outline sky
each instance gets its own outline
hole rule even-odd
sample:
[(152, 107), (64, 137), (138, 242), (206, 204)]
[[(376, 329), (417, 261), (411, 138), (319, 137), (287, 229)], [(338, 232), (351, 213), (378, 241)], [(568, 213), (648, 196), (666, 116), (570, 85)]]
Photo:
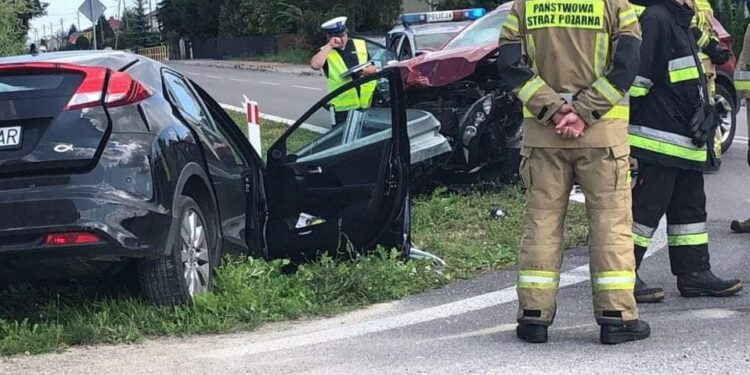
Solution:
[[(49, 3), (46, 16), (33, 19), (30, 23), (29, 40), (34, 40), (38, 34), (39, 39), (43, 34), (50, 35), (54, 33), (59, 33), (61, 26), (61, 18), (63, 21), (63, 27), (66, 33), (69, 29), (71, 24), (79, 25), (79, 17), (78, 9), (85, 0), (43, 0), (41, 1)], [(121, 8), (123, 3), (130, 7), (134, 6), (134, 0), (98, 0), (106, 6), (105, 15), (108, 19), (111, 15), (118, 19), (118, 14), (122, 13), (122, 8), (118, 11), (118, 3)], [(80, 17), (80, 29), (84, 29), (91, 26), (91, 22), (81, 14)], [(152, 9), (155, 9), (158, 0), (150, 0)], [(148, 4), (146, 8), (148, 13)], [(51, 27), (53, 32), (49, 31)], [(149, 0), (146, 0), (147, 5)]]

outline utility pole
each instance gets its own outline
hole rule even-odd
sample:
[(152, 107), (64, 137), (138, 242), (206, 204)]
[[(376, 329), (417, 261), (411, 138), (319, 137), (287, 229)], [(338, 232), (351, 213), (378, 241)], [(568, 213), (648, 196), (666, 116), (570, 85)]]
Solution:
[(93, 50), (97, 50), (97, 44), (96, 27), (97, 19), (92, 15), (96, 14), (94, 12), (94, 5), (93, 0), (87, 0), (89, 1), (91, 17), (92, 19), (92, 35), (93, 45), (92, 43)]
[(80, 12), (77, 12), (77, 28), (79, 32), (82, 32), (80, 24)]
[(119, 36), (120, 30), (122, 27), (123, 23), (121, 9), (122, 0), (118, 0), (117, 11), (117, 18), (119, 22), (119, 26), (117, 30), (115, 30), (115, 42), (114, 49), (117, 50), (118, 46)]

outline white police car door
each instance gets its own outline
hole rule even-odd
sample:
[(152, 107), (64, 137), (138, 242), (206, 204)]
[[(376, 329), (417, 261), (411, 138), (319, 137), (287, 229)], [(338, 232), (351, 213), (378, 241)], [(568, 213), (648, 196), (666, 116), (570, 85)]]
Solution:
[[(410, 147), (407, 133), (401, 76), (396, 68), (386, 70), (350, 83), (323, 98), (299, 120), (267, 151), (267, 168), (264, 173), (269, 215), (266, 227), (266, 240), (269, 257), (311, 258), (325, 251), (330, 253), (352, 249), (358, 252), (374, 249), (378, 245), (408, 251), (410, 227), (409, 218), (410, 211), (408, 190)], [(347, 104), (374, 89), (372, 100), (365, 108), (340, 109)]]

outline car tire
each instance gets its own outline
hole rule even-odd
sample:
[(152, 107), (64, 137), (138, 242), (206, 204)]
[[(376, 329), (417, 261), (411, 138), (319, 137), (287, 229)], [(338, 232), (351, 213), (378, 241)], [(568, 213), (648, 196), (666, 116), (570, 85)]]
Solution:
[(722, 123), (720, 123), (718, 131), (722, 131), (722, 154), (728, 151), (732, 144), (734, 139), (737, 125), (737, 111), (736, 111), (738, 103), (737, 99), (733, 97), (730, 90), (720, 84), (716, 84), (716, 94), (724, 99), (732, 106), (732, 110), (722, 118)]
[(220, 250), (217, 246), (217, 234), (211, 224), (213, 220), (208, 220), (200, 206), (189, 196), (181, 195), (176, 206), (179, 227), (176, 233), (169, 255), (156, 259), (143, 259), (138, 262), (138, 271), (139, 283), (144, 296), (147, 301), (153, 304), (170, 306), (190, 303), (195, 295), (210, 290), (213, 282), (214, 270), (220, 259)]

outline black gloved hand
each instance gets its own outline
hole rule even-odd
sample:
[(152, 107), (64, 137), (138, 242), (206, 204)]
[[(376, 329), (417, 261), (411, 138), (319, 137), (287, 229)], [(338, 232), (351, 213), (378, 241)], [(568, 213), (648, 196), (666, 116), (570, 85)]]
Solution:
[(709, 57), (712, 63), (716, 65), (722, 65), (726, 63), (730, 59), (731, 55), (731, 51), (720, 46), (716, 40), (711, 40), (704, 50)]
[(714, 136), (720, 120), (717, 110), (714, 106), (707, 104), (702, 104), (697, 110), (690, 122), (690, 132), (693, 144), (698, 147), (704, 147)]

